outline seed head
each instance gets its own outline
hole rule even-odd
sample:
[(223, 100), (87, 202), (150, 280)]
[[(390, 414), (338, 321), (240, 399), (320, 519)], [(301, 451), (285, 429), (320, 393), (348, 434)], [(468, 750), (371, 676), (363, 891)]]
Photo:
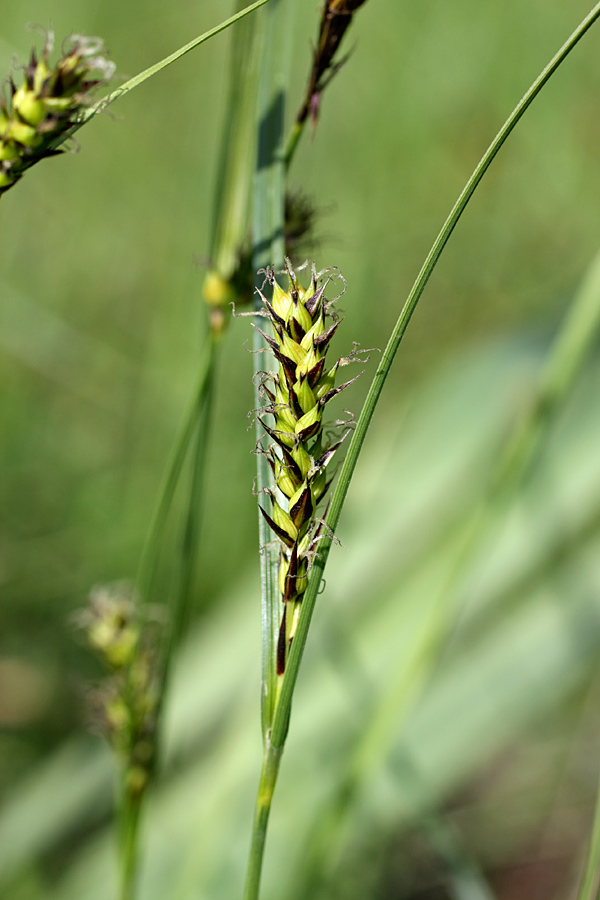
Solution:
[(352, 382), (335, 387), (336, 375), (340, 367), (352, 361), (352, 357), (338, 359), (331, 367), (326, 360), (329, 345), (340, 323), (330, 302), (325, 297), (326, 282), (322, 283), (313, 265), (310, 286), (305, 290), (299, 282), (289, 260), (286, 260), (289, 290), (281, 288), (271, 269), (265, 273), (272, 292), (270, 301), (259, 291), (264, 308), (263, 313), (272, 322), (274, 337), (261, 332), (278, 364), (277, 372), (263, 373), (262, 389), (268, 402), (259, 420), (272, 441), (265, 453), (273, 473), (277, 491), (271, 492), (269, 509), (261, 508), (261, 512), (280, 544), (279, 583), (283, 605), (277, 657), (278, 674), (283, 674), (290, 646), (294, 636), (300, 606), (307, 584), (308, 574), (321, 527), (315, 511), (330, 487), (326, 469), (345, 436), (333, 443), (325, 441), (323, 430), (324, 405)]
[(157, 641), (147, 614), (147, 609), (140, 610), (139, 600), (125, 582), (95, 588), (91, 593), (89, 607), (77, 615), (78, 624), (85, 629), (88, 644), (98, 655), (109, 673), (92, 695), (94, 718), (100, 731), (107, 737), (126, 776), (126, 781), (131, 792), (142, 792), (150, 779), (154, 760), (155, 735), (158, 700), (159, 664)]
[(52, 68), (49, 61), (53, 40), (49, 34), (40, 59), (33, 48), (28, 64), (24, 67), (22, 84), (17, 87), (12, 77), (8, 81), (9, 97), (0, 96), (0, 195), (14, 185), (22, 176), (25, 170), (43, 158), (55, 155), (59, 152), (56, 148), (57, 142), (66, 136), (80, 114), (89, 104), (93, 90), (114, 76), (115, 65), (106, 59), (102, 40), (73, 34), (65, 44), (61, 58)]
[(318, 39), (313, 55), (313, 63), (304, 101), (297, 118), (297, 123), (302, 124), (310, 116), (315, 125), (318, 118), (321, 94), (343, 64), (343, 60), (333, 60), (358, 9), (364, 4), (367, 0), (325, 0), (322, 12)]

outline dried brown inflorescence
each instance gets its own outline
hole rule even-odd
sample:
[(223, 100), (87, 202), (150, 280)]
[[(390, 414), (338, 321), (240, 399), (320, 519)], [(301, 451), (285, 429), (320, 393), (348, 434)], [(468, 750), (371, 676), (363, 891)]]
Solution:
[(333, 60), (357, 10), (364, 4), (367, 0), (326, 0), (321, 18), (318, 41), (313, 53), (313, 64), (304, 101), (297, 117), (297, 124), (302, 125), (309, 115), (315, 124), (318, 118), (321, 94), (341, 66), (342, 62)]

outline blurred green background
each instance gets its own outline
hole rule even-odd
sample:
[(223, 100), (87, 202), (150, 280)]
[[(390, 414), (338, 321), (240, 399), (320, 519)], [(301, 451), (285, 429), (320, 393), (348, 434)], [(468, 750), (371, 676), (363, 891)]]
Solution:
[[(485, 179), (425, 293), (390, 377), (354, 482), (312, 636), (268, 844), (264, 897), (345, 897), (508, 898), (567, 897), (577, 877), (592, 809), (600, 734), (596, 659), (600, 648), (600, 476), (597, 360), (590, 360), (532, 475), (465, 568), (441, 653), (413, 652), (440, 610), (428, 608), (454, 552), (452, 538), (475, 504), (510, 425), (528, 404), (544, 354), (600, 245), (600, 26), (595, 26), (536, 102)], [(81, 152), (37, 165), (0, 203), (0, 590), (0, 897), (10, 900), (111, 897), (110, 770), (102, 741), (87, 735), (85, 694), (100, 670), (79, 641), (70, 620), (95, 584), (134, 577), (164, 466), (197, 372), (206, 325), (201, 293), (226, 92), (228, 33), (211, 41), (136, 90), (78, 133)], [(382, 348), (430, 244), (476, 162), (518, 99), (590, 7), (581, 0), (368, 0), (349, 34), (350, 59), (325, 96), (318, 130), (304, 137), (290, 178), (318, 208), (316, 265), (338, 265), (349, 283), (335, 351), (359, 344)], [(252, 399), (249, 320), (237, 319), (228, 331), (220, 364), (192, 636), (174, 691), (167, 774), (151, 815), (141, 898), (239, 897), (258, 768), (259, 630), (253, 435), (246, 418)], [(102, 35), (122, 78), (133, 75), (229, 15), (229, 3), (21, 0), (2, 8), (0, 71), (8, 73), (14, 54), (23, 63), (34, 39), (26, 23), (53, 26), (58, 40), (72, 32)], [(363, 785), (339, 829), (335, 797), (378, 700), (398, 669), (401, 689), (379, 713), (386, 733), (363, 765)], [(298, 3), (289, 116), (300, 102), (318, 22), (319, 3)], [(342, 404), (359, 412), (375, 361)]]

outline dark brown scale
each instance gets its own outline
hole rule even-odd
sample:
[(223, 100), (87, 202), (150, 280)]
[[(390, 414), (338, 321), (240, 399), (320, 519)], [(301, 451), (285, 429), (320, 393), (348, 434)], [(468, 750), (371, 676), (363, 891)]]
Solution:
[(323, 296), (324, 291), (324, 287), (322, 287), (311, 297), (305, 302), (305, 307), (312, 319), (316, 318), (314, 314), (317, 307)]
[(302, 443), (317, 435), (321, 427), (321, 421), (317, 421), (312, 425), (306, 427), (296, 434), (296, 437), (299, 442)]
[(272, 320), (274, 324), (278, 324), (281, 328), (285, 328), (285, 323), (284, 319), (279, 316), (276, 312), (271, 304), (263, 297), (263, 301)]
[(283, 455), (283, 459), (287, 470), (293, 479), (298, 481), (298, 485), (302, 482), (303, 478), (300, 468), (286, 447), (281, 447)]
[(356, 381), (360, 377), (360, 373), (359, 375), (338, 387), (330, 389), (320, 400), (321, 405), (325, 405), (329, 400), (336, 396)]
[(276, 354), (279, 352), (279, 345), (274, 338), (272, 338), (265, 333), (261, 328), (256, 325), (253, 325), (267, 343), (273, 352)]
[(328, 345), (340, 324), (342, 320), (340, 318), (330, 326), (324, 333), (313, 339), (313, 345), (321, 351), (319, 352), (325, 353)]
[(298, 420), (305, 414), (300, 404), (294, 387), (290, 392), (290, 398), (292, 411)]
[(283, 367), (288, 389), (292, 389), (297, 379), (295, 362), (288, 357), (278, 351), (273, 353), (274, 354)]
[(322, 357), (314, 367), (308, 371), (307, 376), (309, 386), (313, 389), (320, 380), (323, 373), (324, 368), (325, 364), (325, 357)]
[(285, 581), (285, 591), (283, 597), (284, 602), (293, 601), (296, 595), (296, 583), (298, 572), (297, 542), (292, 549), (288, 566), (288, 570)]
[(285, 431), (278, 431), (273, 429), (269, 426), (261, 419), (260, 420), (261, 424), (269, 436), (283, 449), (284, 445), (282, 436), (296, 440), (296, 434), (291, 432)]
[(275, 533), (290, 549), (295, 545), (295, 541), (289, 536), (285, 530), (279, 527), (263, 508), (259, 504), (259, 509), (269, 525), (269, 526)]
[(286, 658), (286, 614), (287, 608), (284, 604), (283, 614), (279, 632), (277, 648), (277, 673), (279, 676), (284, 674)]
[(306, 331), (293, 315), (290, 320), (290, 335), (295, 342), (300, 343), (306, 332)]
[(307, 484), (299, 498), (289, 511), (289, 514), (295, 526), (299, 529), (308, 521), (310, 520), (314, 512), (314, 508), (311, 489)]

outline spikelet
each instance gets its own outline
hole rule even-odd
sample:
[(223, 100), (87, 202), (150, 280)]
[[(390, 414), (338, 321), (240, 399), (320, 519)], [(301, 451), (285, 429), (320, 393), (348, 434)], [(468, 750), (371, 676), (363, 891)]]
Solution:
[(111, 78), (115, 70), (114, 64), (106, 59), (101, 39), (72, 35), (67, 41), (60, 59), (52, 69), (49, 63), (49, 55), (52, 49), (52, 36), (48, 35), (40, 60), (33, 48), (29, 62), (24, 68), (24, 79), (18, 89), (11, 77), (9, 81), (9, 99), (0, 95), (0, 195), (5, 192), (21, 178), (25, 170), (43, 158), (56, 155), (56, 143), (67, 134), (79, 115), (89, 104), (91, 91)]
[[(281, 288), (271, 270), (265, 272), (272, 291), (271, 302), (259, 292), (264, 308), (263, 313), (273, 324), (274, 338), (269, 337), (259, 329), (278, 363), (278, 373), (263, 373), (262, 390), (268, 403), (262, 410), (261, 423), (272, 442), (265, 452), (274, 476), (277, 492), (271, 492), (271, 505), (269, 511), (260, 506), (262, 514), (280, 543), (279, 584), (282, 601), (282, 614), (277, 651), (277, 673), (283, 675), (285, 668), (321, 527), (315, 511), (329, 489), (327, 467), (348, 432), (339, 440), (327, 444), (323, 432), (324, 405), (352, 382), (335, 387), (336, 376), (340, 367), (353, 361), (354, 355), (339, 359), (329, 368), (326, 362), (327, 350), (340, 322), (325, 297), (325, 284), (319, 287), (319, 279), (313, 266), (310, 287), (302, 289), (289, 260), (285, 260), (290, 286), (287, 292)], [(266, 422), (265, 413), (273, 417), (273, 422)]]
[(151, 777), (154, 760), (155, 734), (158, 697), (158, 663), (156, 641), (149, 624), (140, 613), (139, 602), (126, 583), (99, 586), (92, 591), (88, 608), (77, 616), (77, 623), (84, 628), (88, 644), (98, 656), (108, 673), (92, 696), (96, 726), (109, 740), (125, 777), (126, 790), (133, 796), (139, 797), (145, 790)]
[(367, 0), (325, 0), (322, 11), (318, 38), (313, 53), (313, 63), (304, 101), (297, 117), (297, 124), (303, 124), (310, 114), (313, 124), (317, 122), (322, 94), (343, 63), (343, 60), (333, 60), (356, 13)]

